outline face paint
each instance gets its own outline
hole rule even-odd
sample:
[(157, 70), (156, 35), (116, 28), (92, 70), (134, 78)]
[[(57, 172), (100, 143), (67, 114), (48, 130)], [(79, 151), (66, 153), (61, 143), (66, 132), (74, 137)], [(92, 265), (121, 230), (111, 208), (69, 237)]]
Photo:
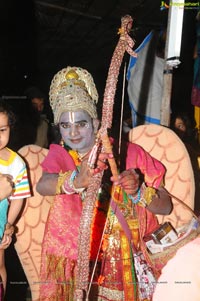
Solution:
[(95, 136), (93, 122), (91, 118), (88, 113), (83, 110), (79, 110), (81, 111), (73, 112), (66, 112), (62, 113), (59, 122), (60, 131), (63, 141), (64, 139), (65, 144), (81, 153), (85, 153), (91, 149), (93, 145), (95, 140)]

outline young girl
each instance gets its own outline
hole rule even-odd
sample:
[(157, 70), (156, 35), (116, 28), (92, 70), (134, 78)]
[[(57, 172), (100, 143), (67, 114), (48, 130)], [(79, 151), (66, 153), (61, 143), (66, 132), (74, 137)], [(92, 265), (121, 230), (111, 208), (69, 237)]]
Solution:
[(2, 193), (3, 197), (0, 201), (0, 267), (0, 275), (3, 285), (4, 293), (6, 288), (6, 278), (7, 278), (5, 266), (4, 254), (4, 250), (10, 245), (11, 241), (10, 235), (13, 231), (12, 230), (8, 236), (8, 229), (12, 227), (15, 222), (18, 215), (22, 207), (24, 198), (30, 197), (30, 190), (27, 175), (26, 165), (19, 155), (7, 147), (6, 147), (9, 141), (10, 131), (14, 124), (15, 119), (14, 115), (7, 105), (4, 102), (0, 101), (0, 170), (1, 178), (3, 175), (5, 181), (6, 176), (6, 181), (10, 183), (12, 187), (12, 190), (9, 197), (4, 197), (7, 195)]

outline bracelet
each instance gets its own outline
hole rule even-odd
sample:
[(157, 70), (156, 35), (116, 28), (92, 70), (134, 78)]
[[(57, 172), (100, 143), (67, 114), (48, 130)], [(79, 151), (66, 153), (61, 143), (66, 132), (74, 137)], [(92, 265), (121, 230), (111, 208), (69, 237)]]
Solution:
[(140, 201), (141, 197), (141, 190), (140, 187), (137, 193), (137, 196), (135, 197), (129, 194), (128, 196), (131, 200), (133, 204), (136, 204)]
[(84, 188), (75, 188), (74, 185), (74, 181), (78, 173), (78, 172), (79, 171), (75, 170), (73, 171), (72, 171), (70, 175), (66, 178), (62, 186), (62, 190), (67, 194), (69, 195), (72, 194), (77, 193), (81, 193), (86, 189)]
[(75, 188), (74, 185), (74, 181), (78, 173), (78, 171), (74, 170), (76, 171), (73, 171), (70, 177), (69, 182), (70, 187), (76, 192), (74, 193), (81, 193), (86, 189), (81, 187), (82, 188)]
[(68, 171), (64, 173), (61, 172), (59, 173), (56, 187), (56, 195), (62, 194), (62, 191), (63, 185), (66, 179), (71, 175), (72, 171)]

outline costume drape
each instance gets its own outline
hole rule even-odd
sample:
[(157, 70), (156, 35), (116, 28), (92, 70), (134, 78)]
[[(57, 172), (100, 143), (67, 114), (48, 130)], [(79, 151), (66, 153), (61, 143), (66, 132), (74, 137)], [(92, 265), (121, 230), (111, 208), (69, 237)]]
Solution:
[[(64, 194), (56, 196), (50, 210), (46, 225), (42, 249), (41, 281), (40, 296), (40, 301), (73, 301), (73, 292), (76, 279), (76, 271), (79, 227), (82, 208), (84, 203), (79, 194), (75, 194), (69, 195)], [(94, 282), (99, 278), (98, 283), (99, 292), (91, 297), (93, 301), (98, 298), (98, 300), (129, 300), (127, 293), (131, 287), (134, 293), (134, 287), (132, 284), (127, 287), (125, 282), (126, 276), (126, 272), (134, 264), (130, 256), (126, 266), (122, 262), (128, 251), (130, 255), (130, 247), (127, 243), (126, 235), (111, 210), (107, 213), (109, 198), (103, 200), (103, 191), (100, 195), (100, 200), (95, 208), (93, 224), (93, 233), (91, 237), (91, 262), (97, 253), (100, 240), (107, 214), (109, 215), (108, 220), (108, 230), (111, 232), (106, 232), (99, 260), (101, 268), (101, 272), (95, 277)], [(158, 188), (164, 176), (165, 170), (162, 164), (147, 153), (139, 145), (128, 143), (126, 162), (127, 168), (140, 168), (144, 175), (145, 180), (148, 185)], [(128, 198), (126, 203), (120, 191), (120, 195), (117, 200), (121, 208), (125, 208), (127, 221), (134, 236), (135, 234), (134, 221), (139, 221), (139, 225), (141, 237), (157, 226), (157, 219), (153, 214), (141, 206), (133, 205)], [(76, 169), (77, 161), (65, 149), (58, 145), (51, 145), (47, 156), (42, 163), (42, 167), (45, 172), (52, 173), (58, 173)], [(94, 249), (92, 245), (98, 246)], [(93, 254), (92, 250), (95, 250)]]

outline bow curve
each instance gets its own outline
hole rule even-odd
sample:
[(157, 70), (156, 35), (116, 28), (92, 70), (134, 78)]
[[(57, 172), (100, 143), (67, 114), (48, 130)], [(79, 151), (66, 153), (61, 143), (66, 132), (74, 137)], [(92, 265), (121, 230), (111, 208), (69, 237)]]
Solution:
[[(134, 45), (134, 41), (130, 38), (129, 33), (132, 27), (133, 20), (131, 16), (127, 15), (121, 18), (121, 27), (119, 30), (120, 37), (117, 45), (114, 51), (108, 73), (104, 95), (102, 113), (101, 126), (98, 133), (98, 140), (102, 142), (104, 151), (108, 153), (112, 153), (112, 148), (108, 137), (107, 130), (112, 127), (113, 112), (114, 100), (120, 67), (122, 62), (125, 51), (127, 51), (132, 56), (136, 57), (136, 53), (131, 49)], [(97, 196), (102, 181), (103, 171), (96, 174), (92, 177), (88, 187), (80, 223), (78, 256), (77, 265), (77, 275), (75, 293), (74, 297), (76, 301), (80, 301), (85, 300), (88, 288), (89, 270), (90, 244), (90, 227), (92, 223), (94, 209)], [(117, 167), (114, 159), (108, 159), (113, 176), (117, 176)]]

